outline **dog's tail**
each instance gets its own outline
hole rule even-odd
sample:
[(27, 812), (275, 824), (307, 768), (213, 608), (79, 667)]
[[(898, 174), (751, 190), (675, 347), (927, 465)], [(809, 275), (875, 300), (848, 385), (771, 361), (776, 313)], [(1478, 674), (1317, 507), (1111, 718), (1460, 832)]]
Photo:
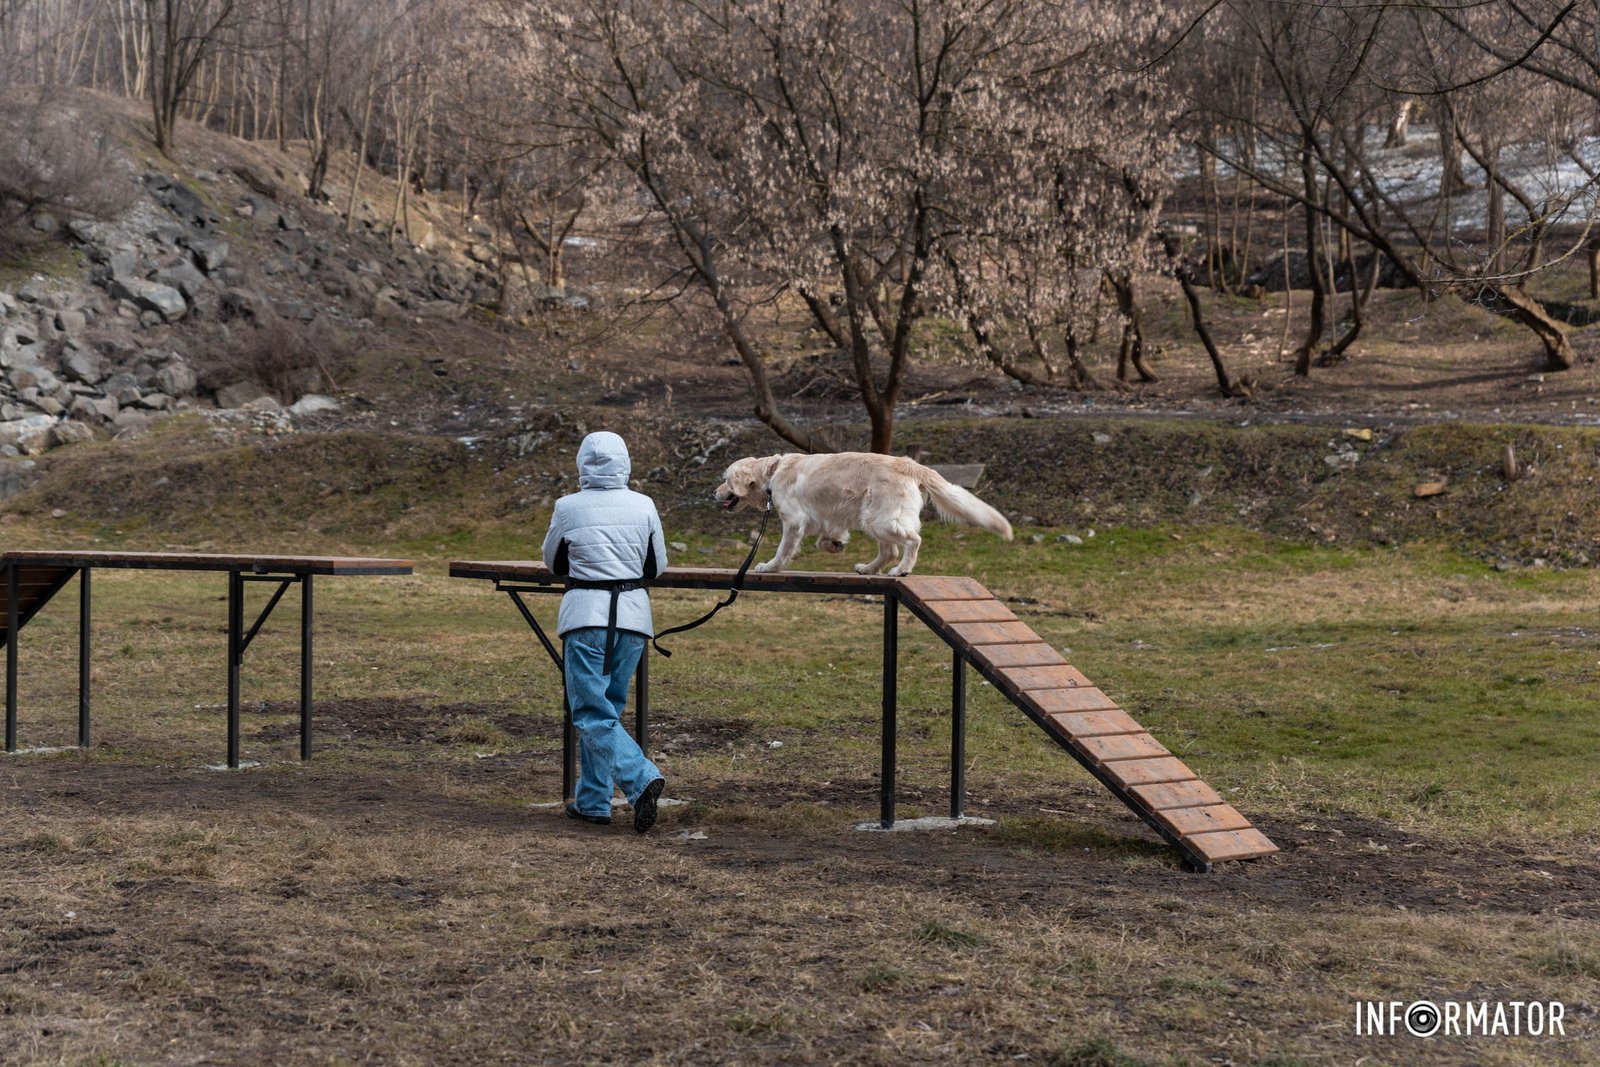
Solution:
[(967, 490), (949, 482), (935, 470), (919, 465), (918, 480), (929, 496), (940, 518), (947, 521), (967, 523), (990, 531), (1007, 541), (1013, 540), (1014, 535), (1010, 523), (1000, 512)]

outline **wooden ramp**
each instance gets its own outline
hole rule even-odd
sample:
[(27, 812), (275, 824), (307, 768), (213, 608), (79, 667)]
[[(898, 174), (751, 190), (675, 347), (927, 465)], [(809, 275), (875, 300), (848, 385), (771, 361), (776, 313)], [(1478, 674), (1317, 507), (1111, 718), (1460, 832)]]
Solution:
[[(16, 624), (18, 631), (63, 588), (78, 571), (76, 567), (41, 564), (25, 564), (17, 567)], [(10, 602), (9, 582), (0, 578), (0, 642), (9, 637)]]
[(1261, 857), (1279, 850), (1241, 814), (1060, 655), (981, 584), (969, 578), (908, 576), (897, 580), (901, 602), (976, 667), (983, 676), (1074, 757), (1107, 788), (1202, 870), (1219, 861)]

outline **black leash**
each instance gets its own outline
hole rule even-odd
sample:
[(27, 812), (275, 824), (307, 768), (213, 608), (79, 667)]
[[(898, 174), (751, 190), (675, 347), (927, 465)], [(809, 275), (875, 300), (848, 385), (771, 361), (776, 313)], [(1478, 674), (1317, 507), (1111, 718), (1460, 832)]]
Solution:
[(770, 488), (767, 492), (767, 503), (762, 523), (755, 540), (733, 579), (727, 598), (716, 604), (710, 611), (691, 622), (664, 630), (654, 635), (651, 641), (656, 651), (665, 657), (670, 657), (672, 653), (658, 643), (661, 638), (696, 628), (709, 621), (723, 608), (734, 603), (743, 587), (745, 578), (758, 550), (773, 512)]

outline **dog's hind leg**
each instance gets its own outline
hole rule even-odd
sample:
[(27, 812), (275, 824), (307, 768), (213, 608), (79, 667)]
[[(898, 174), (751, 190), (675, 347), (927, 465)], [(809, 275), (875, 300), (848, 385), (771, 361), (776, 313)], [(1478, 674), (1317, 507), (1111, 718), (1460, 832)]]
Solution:
[(901, 552), (901, 558), (897, 566), (888, 572), (892, 576), (902, 576), (911, 574), (916, 564), (921, 544), (920, 534), (912, 533), (909, 538), (900, 546)]
[(877, 553), (873, 560), (866, 563), (855, 563), (854, 570), (859, 574), (867, 575), (880, 573), (885, 565), (889, 562), (894, 553), (893, 546), (887, 541), (877, 541)]

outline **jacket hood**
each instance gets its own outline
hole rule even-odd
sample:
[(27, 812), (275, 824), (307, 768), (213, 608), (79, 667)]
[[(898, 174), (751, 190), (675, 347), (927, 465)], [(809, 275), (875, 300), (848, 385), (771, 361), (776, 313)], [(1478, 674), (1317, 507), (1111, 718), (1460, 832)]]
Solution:
[(580, 489), (603, 489), (626, 488), (631, 470), (631, 462), (625, 442), (618, 434), (602, 431), (588, 434), (582, 442), (577, 457)]

